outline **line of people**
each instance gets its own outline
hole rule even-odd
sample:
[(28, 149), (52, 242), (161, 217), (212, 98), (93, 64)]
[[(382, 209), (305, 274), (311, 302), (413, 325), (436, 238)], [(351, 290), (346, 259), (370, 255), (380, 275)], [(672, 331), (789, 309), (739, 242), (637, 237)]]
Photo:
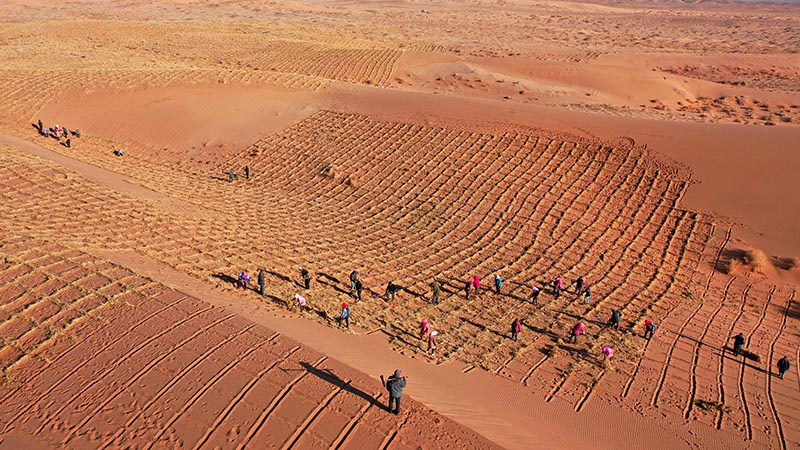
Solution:
[[(427, 341), (426, 354), (435, 355), (438, 337), (442, 331), (431, 330), (429, 320), (425, 317), (420, 324), (419, 338)], [(355, 297), (355, 303), (362, 302), (364, 286), (359, 271), (355, 270), (349, 274), (350, 288), (350, 295)], [(581, 276), (573, 282), (575, 296), (583, 296), (583, 304), (588, 304), (591, 293), (590, 287)], [(481, 295), (481, 278), (475, 275), (467, 280), (464, 287), (465, 299), (469, 299), (471, 293)], [(341, 310), (335, 320), (340, 328), (343, 324), (348, 330), (351, 315), (349, 303), (341, 303)], [(586, 333), (586, 323), (581, 319), (571, 329), (567, 342), (576, 344), (580, 336)], [(404, 288), (389, 280), (384, 295), (385, 300), (390, 302), (395, 300), (396, 293)], [(607, 325), (619, 331), (622, 321), (622, 311), (613, 308)], [(430, 303), (435, 305), (439, 304), (442, 287), (440, 282), (434, 277), (431, 287), (432, 291)], [(650, 341), (658, 327), (650, 318), (644, 320), (643, 338)], [(516, 317), (511, 324), (510, 338), (516, 343), (522, 330), (522, 318)], [(733, 355), (738, 357), (743, 350), (745, 339), (741, 333), (734, 337)], [(778, 361), (779, 376), (783, 379), (791, 364), (789, 358), (785, 356)], [(301, 283), (306, 290), (310, 289), (311, 275), (307, 269), (299, 267)], [(552, 291), (555, 298), (559, 298), (563, 289), (563, 280), (559, 277), (552, 282)], [(529, 295), (525, 297), (525, 301), (529, 301), (538, 306), (538, 300), (541, 290), (537, 286), (533, 286)], [(250, 276), (245, 270), (238, 274), (237, 282), (245, 290), (251, 282)], [(258, 274), (259, 294), (265, 296), (265, 269), (261, 268)], [(494, 274), (494, 294), (502, 295), (503, 278), (498, 274)], [(297, 292), (295, 299), (301, 311), (308, 309), (307, 299)], [(605, 344), (602, 348), (603, 359), (613, 357), (613, 349)]]

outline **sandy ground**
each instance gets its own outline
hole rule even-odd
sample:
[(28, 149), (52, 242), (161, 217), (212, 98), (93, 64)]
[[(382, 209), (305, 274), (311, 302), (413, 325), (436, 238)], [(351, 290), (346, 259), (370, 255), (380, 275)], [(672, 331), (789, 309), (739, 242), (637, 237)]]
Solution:
[[(0, 240), (0, 362), (2, 366), (0, 448), (77, 448), (521, 448), (655, 448), (796, 448), (800, 443), (798, 316), (800, 201), (793, 196), (800, 138), (800, 10), (796, 5), (656, 2), (263, 2), (135, 1), (120, 5), (84, 0), (62, 5), (14, 1), (0, 4), (0, 158), (3, 236)], [(399, 366), (411, 377), (403, 414), (397, 419), (381, 409), (386, 395), (377, 379)], [(231, 286), (235, 274), (266, 268), (266, 297)], [(71, 143), (38, 135), (36, 121), (82, 130)], [(428, 355), (416, 328), (423, 317), (442, 333), (436, 355)], [(363, 302), (355, 303), (346, 276), (356, 268), (366, 285)], [(483, 278), (484, 293), (464, 299), (463, 282), (474, 274)], [(739, 332), (754, 358), (734, 358), (728, 349)], [(336, 329), (340, 303), (352, 304), (351, 330)], [(592, 286), (589, 305), (570, 289), (579, 275)], [(570, 344), (567, 333), (579, 319), (588, 325), (588, 334)], [(776, 362), (787, 355), (793, 364), (785, 380), (776, 378)], [(429, 304), (434, 276), (444, 285), (439, 305)], [(303, 290), (297, 274), (301, 265), (311, 270), (311, 289)], [(641, 337), (646, 318), (660, 324), (652, 340)], [(621, 329), (606, 327), (612, 308), (623, 312)], [(549, 283), (562, 277), (571, 291), (556, 297)], [(383, 296), (389, 280), (403, 287), (393, 302)], [(515, 317), (524, 319), (519, 342), (508, 338)], [(297, 311), (295, 293), (307, 296), (311, 310)], [(490, 290), (496, 272), (506, 280), (500, 295)], [(537, 305), (528, 298), (533, 285), (543, 289)], [(604, 361), (600, 348), (612, 345), (615, 357)]]

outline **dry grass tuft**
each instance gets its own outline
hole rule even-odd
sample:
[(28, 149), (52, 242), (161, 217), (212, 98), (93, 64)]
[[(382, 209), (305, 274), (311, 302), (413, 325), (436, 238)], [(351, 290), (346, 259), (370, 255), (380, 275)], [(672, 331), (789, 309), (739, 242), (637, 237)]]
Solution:
[(562, 352), (558, 345), (552, 345), (546, 347), (542, 349), (542, 352), (546, 355), (551, 358), (555, 358), (559, 356)]
[(765, 273), (772, 266), (769, 258), (762, 250), (752, 248), (744, 252), (744, 263), (750, 267), (751, 272)]
[(695, 405), (703, 411), (707, 411), (720, 412), (724, 414), (730, 414), (732, 411), (732, 409), (723, 403), (715, 401), (706, 401), (697, 399), (699, 400), (695, 400)]

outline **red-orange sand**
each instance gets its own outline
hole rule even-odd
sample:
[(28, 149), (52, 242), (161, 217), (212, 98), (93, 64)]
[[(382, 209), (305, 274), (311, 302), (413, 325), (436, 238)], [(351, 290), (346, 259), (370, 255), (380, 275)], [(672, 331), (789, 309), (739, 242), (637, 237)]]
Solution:
[[(797, 5), (663, 2), (348, 2), (344, 1), (276, 2), (134, 1), (121, 5), (89, 0), (58, 4), (36, 0), (0, 4), (0, 297), (0, 448), (216, 448), (343, 449), (800, 448), (800, 308), (797, 303), (800, 203), (794, 194), (800, 136), (800, 9)], [(409, 378), (400, 417), (387, 414), (380, 378), (400, 367)], [(243, 269), (254, 277), (264, 267), (267, 295), (235, 288), (230, 281)], [(82, 130), (70, 143), (38, 135), (36, 121)], [(429, 355), (417, 329), (423, 317), (440, 333), (436, 355)], [(350, 296), (348, 274), (358, 269), (366, 287), (362, 303)], [(464, 299), (463, 283), (474, 274), (483, 278), (484, 293)], [(743, 333), (751, 358), (734, 358), (729, 350), (736, 334)], [(589, 305), (573, 292), (572, 282), (582, 276), (592, 286)], [(344, 301), (351, 304), (350, 330), (338, 329), (335, 320)], [(776, 361), (786, 355), (793, 365), (784, 380), (776, 376)], [(588, 327), (576, 344), (567, 341), (569, 330), (580, 320)], [(434, 276), (443, 286), (439, 305), (429, 304)], [(556, 298), (549, 283), (562, 277), (569, 290)], [(620, 330), (606, 326), (613, 309), (623, 312)], [(390, 280), (404, 288), (387, 303), (384, 290)], [(660, 325), (652, 340), (642, 338), (647, 319)], [(310, 290), (300, 287), (299, 266), (311, 272)], [(519, 341), (510, 340), (511, 322), (523, 319)], [(491, 292), (495, 273), (505, 278), (502, 295)], [(297, 310), (296, 292), (308, 298), (309, 311)], [(528, 298), (533, 285), (543, 289), (536, 306)], [(601, 358), (603, 345), (615, 349), (611, 360)]]

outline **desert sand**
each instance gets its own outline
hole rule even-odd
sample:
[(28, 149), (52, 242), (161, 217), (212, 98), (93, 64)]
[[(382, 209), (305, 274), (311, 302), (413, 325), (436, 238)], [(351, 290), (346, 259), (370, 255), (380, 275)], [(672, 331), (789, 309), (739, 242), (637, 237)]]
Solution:
[[(14, 0), (0, 5), (0, 363), (0, 448), (221, 448), (340, 449), (797, 448), (800, 444), (800, 310), (796, 299), (800, 275), (800, 207), (795, 180), (800, 164), (800, 8), (797, 4), (654, 1), (404, 1), (108, 2), (81, 0), (60, 4)], [(400, 367), (409, 378), (400, 416), (389, 415), (380, 378)], [(266, 270), (265, 296), (234, 285), (238, 272)], [(417, 328), (423, 317), (440, 333), (436, 354), (429, 354)], [(36, 121), (72, 129), (71, 141), (40, 135)], [(356, 303), (347, 276), (357, 269), (365, 286), (364, 299)], [(463, 283), (476, 274), (483, 280), (483, 293), (464, 298)], [(335, 320), (344, 301), (351, 305), (350, 328), (340, 328)], [(750, 357), (732, 356), (733, 337), (741, 332)], [(588, 305), (571, 283), (580, 276), (592, 287)], [(793, 365), (784, 379), (778, 378), (776, 364), (785, 355)], [(433, 277), (443, 285), (439, 305), (430, 303)], [(573, 344), (567, 337), (579, 320), (588, 331)], [(523, 323), (518, 342), (510, 339), (511, 322), (519, 316)], [(619, 330), (607, 326), (612, 309), (623, 312)], [(402, 287), (392, 302), (383, 295), (389, 281)], [(652, 339), (643, 338), (646, 319), (659, 325)], [(311, 272), (310, 290), (301, 287), (300, 266)], [(560, 297), (550, 287), (557, 277), (567, 285)], [(495, 273), (505, 280), (500, 295), (492, 291)], [(296, 293), (308, 298), (309, 310), (298, 309)], [(529, 298), (533, 285), (542, 289), (536, 305)], [(603, 359), (603, 346), (614, 348), (613, 358)]]

